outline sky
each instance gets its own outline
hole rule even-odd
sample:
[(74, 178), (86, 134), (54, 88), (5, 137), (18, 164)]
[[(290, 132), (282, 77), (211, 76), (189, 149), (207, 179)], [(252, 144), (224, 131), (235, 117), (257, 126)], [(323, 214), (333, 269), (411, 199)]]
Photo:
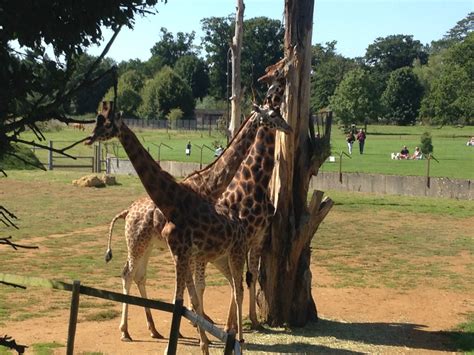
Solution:
[[(460, 20), (466, 17), (468, 13), (474, 11), (474, 0), (315, 0), (313, 23), (312, 43), (323, 43), (337, 41), (336, 49), (339, 54), (352, 58), (364, 55), (367, 47), (377, 38), (396, 34), (413, 35), (414, 39), (426, 44), (439, 39)], [(137, 18), (133, 31), (127, 28), (122, 29), (107, 56), (119, 61), (138, 58), (145, 62), (150, 56), (150, 50), (160, 39), (160, 28), (164, 27), (174, 35), (178, 32), (196, 32), (196, 44), (200, 44), (202, 35), (200, 20), (207, 17), (224, 17), (235, 13), (236, 0), (168, 0), (167, 4), (159, 2), (156, 7), (158, 14)], [(284, 0), (244, 0), (245, 6), (244, 19), (262, 16), (283, 21)], [(101, 54), (101, 48), (89, 49), (90, 54), (97, 55)], [(104, 31), (105, 42), (111, 37), (111, 32)]]

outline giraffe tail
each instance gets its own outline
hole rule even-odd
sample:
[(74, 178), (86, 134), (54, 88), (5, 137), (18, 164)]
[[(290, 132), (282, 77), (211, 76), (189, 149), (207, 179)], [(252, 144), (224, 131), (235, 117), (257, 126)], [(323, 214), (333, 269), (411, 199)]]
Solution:
[(110, 224), (109, 228), (108, 243), (107, 250), (105, 256), (105, 261), (108, 262), (112, 259), (112, 247), (111, 249), (112, 236), (113, 228), (116, 221), (121, 218), (124, 219), (128, 214), (129, 210), (127, 209), (122, 211), (113, 218)]
[(250, 266), (250, 252), (247, 252), (246, 259), (247, 270), (246, 273), (245, 277), (247, 286), (249, 289), (251, 285), (253, 280), (253, 276), (251, 272), (250, 271), (249, 264)]

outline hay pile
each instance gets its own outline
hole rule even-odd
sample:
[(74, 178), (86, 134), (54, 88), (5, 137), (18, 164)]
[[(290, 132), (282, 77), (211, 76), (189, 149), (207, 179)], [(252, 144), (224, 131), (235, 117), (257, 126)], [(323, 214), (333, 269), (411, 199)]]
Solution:
[(104, 174), (99, 175), (95, 174), (90, 174), (92, 175), (87, 175), (80, 178), (76, 180), (73, 180), (72, 183), (74, 186), (87, 187), (103, 187), (117, 184), (115, 176)]

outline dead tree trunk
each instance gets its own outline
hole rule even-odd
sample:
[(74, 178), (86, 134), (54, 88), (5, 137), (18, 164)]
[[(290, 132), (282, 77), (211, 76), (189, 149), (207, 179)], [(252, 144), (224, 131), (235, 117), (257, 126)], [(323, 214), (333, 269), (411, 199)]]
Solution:
[(323, 191), (314, 191), (308, 205), (307, 198), (311, 178), (330, 154), (330, 121), (322, 137), (315, 136), (309, 110), (310, 85), (311, 41), (314, 0), (285, 0), (285, 56), (291, 63), (286, 77), (285, 104), (282, 111), (294, 131), (292, 135), (277, 135), (276, 150), (276, 164), (271, 184), (272, 196), (276, 211), (265, 245), (260, 267), (258, 301), (260, 317), (271, 326), (280, 326), (286, 324), (294, 326), (302, 326), (311, 320), (317, 320), (317, 309), (311, 294), (311, 284), (312, 276), (310, 268), (311, 254), (311, 241), (318, 227), (333, 205), (332, 200), (323, 197)]
[(231, 116), (229, 126), (230, 137), (234, 136), (240, 126), (241, 110), (241, 56), (243, 32), (243, 18), (245, 6), (242, 0), (237, 0), (235, 27), (235, 33), (231, 43), (232, 61), (232, 86), (231, 107)]

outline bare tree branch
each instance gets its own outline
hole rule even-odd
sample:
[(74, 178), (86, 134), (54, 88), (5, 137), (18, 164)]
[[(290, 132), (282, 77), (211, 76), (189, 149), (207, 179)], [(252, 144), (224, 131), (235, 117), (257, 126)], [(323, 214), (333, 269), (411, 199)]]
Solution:
[(4, 237), (0, 238), (0, 245), (7, 245), (11, 246), (14, 250), (18, 250), (18, 248), (29, 249), (39, 249), (39, 247), (37, 246), (30, 246), (22, 245), (15, 243), (14, 243), (9, 240), (13, 237), (10, 236), (8, 237)]
[[(65, 156), (73, 159), (76, 160), (77, 158), (68, 154), (64, 152), (67, 149), (60, 149), (52, 148), (48, 146), (36, 143), (37, 142), (31, 141), (27, 141), (14, 137), (12, 137), (12, 142), (21, 143), (27, 145), (33, 146), (44, 149), (52, 151)], [(84, 141), (85, 139), (81, 140)]]
[[(31, 125), (38, 121), (44, 121), (55, 118), (64, 123), (94, 123), (94, 120), (88, 121), (74, 120), (63, 115), (57, 112), (57, 108), (61, 106), (65, 101), (80, 90), (95, 83), (114, 72), (117, 68), (113, 67), (95, 78), (90, 79), (91, 74), (109, 51), (121, 28), (121, 25), (115, 32), (96, 61), (90, 66), (84, 77), (84, 79), (72, 88), (63, 94), (58, 94), (52, 103), (40, 107), (39, 104), (44, 98), (40, 97), (37, 102), (33, 106), (34, 110), (32, 109), (31, 114), (14, 121), (4, 126), (4, 132), (12, 132), (17, 131), (23, 127)], [(16, 137), (16, 133), (13, 137), (7, 137), (11, 141)]]

